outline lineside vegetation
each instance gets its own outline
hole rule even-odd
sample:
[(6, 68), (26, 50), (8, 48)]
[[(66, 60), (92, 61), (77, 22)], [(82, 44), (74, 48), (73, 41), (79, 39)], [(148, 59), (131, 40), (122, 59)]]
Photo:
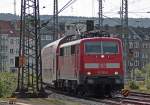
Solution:
[(13, 92), (15, 91), (17, 82), (17, 77), (15, 73), (5, 72), (1, 72), (0, 75), (0, 98), (3, 98), (10, 97)]
[(129, 80), (128, 84), (129, 88), (130, 88), (134, 90), (138, 90), (142, 91), (146, 90), (150, 90), (150, 64), (147, 64), (144, 68), (140, 70), (138, 69), (134, 69), (131, 73), (131, 80)]

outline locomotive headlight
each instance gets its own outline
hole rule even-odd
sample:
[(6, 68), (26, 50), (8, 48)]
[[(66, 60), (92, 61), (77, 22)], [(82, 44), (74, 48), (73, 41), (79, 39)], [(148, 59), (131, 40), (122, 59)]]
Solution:
[(106, 56), (102, 55), (101, 54), (101, 58), (104, 58)]
[(92, 72), (87, 72), (87, 76), (88, 74), (90, 77), (91, 73)]
[(115, 71), (115, 75), (118, 75), (120, 73), (116, 72)]

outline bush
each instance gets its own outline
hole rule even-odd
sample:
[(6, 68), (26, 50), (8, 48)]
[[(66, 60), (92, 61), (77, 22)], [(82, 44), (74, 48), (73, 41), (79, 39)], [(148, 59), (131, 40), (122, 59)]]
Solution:
[(147, 80), (146, 87), (148, 89), (150, 89), (150, 80)]
[(15, 74), (7, 72), (3, 72), (3, 74), (1, 71), (0, 76), (0, 98), (3, 97), (7, 97), (11, 96), (12, 92), (14, 92), (16, 88), (16, 81), (17, 83), (16, 79), (17, 81)]
[(132, 82), (129, 82), (129, 87), (132, 89), (139, 89), (139, 87), (134, 81), (130, 81)]

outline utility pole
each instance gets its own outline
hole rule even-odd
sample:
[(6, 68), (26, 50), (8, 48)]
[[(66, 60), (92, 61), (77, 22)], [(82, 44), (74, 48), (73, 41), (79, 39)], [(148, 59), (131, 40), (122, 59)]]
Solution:
[(126, 79), (127, 71), (127, 65), (128, 59), (127, 61), (127, 56), (128, 50), (127, 52), (128, 44), (128, 0), (122, 0), (121, 13), (121, 18), (122, 32), (122, 37), (124, 40), (124, 64), (125, 68), (124, 66), (125, 70), (125, 77)]
[[(3, 64), (2, 66), (2, 50), (0, 50), (0, 72), (4, 71), (2, 69)], [(0, 48), (2, 48), (2, 37), (0, 35)]]
[(102, 30), (103, 28), (103, 7), (102, 2), (103, 4), (102, 0), (98, 0), (99, 4), (99, 30)]
[(14, 0), (14, 15), (16, 15), (16, 0)]
[(39, 6), (39, 0), (21, 0), (21, 10), (20, 29), (20, 40), (19, 55), (19, 59), (18, 78), (18, 83), (16, 92), (19, 97), (42, 97), (44, 94), (45, 96), (42, 84), (42, 72), (41, 53), (41, 42), (40, 29), (40, 25)]
[(53, 13), (53, 41), (57, 40), (58, 38), (58, 0), (54, 0), (54, 4)]

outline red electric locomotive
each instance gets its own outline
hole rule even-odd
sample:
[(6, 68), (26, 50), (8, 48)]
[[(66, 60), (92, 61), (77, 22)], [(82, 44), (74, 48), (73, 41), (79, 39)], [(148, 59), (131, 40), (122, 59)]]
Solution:
[(81, 95), (89, 94), (94, 93), (101, 93), (106, 94), (111, 96), (113, 92), (120, 91), (124, 86), (124, 79), (123, 62), (122, 45), (121, 40), (117, 38), (105, 37), (96, 37), (82, 38), (75, 40), (69, 41), (70, 38), (66, 37), (64, 37), (54, 42), (49, 44), (42, 49), (42, 53), (43, 75), (43, 79), (44, 83), (50, 84), (58, 88), (76, 92)]

